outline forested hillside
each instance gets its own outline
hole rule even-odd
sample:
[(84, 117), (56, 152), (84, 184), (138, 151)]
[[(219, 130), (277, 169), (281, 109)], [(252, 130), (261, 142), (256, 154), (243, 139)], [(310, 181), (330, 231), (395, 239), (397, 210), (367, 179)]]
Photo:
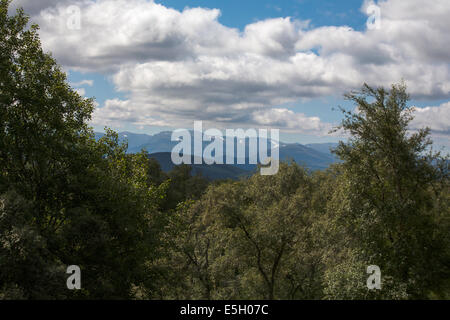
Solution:
[[(51, 56), (42, 50), (36, 26), (28, 27), (28, 19), (22, 10), (12, 17), (8, 15), (8, 1), (0, 1), (0, 299), (436, 299), (450, 299), (450, 200), (448, 158), (433, 151), (428, 129), (411, 132), (407, 128), (415, 111), (409, 107), (407, 89), (401, 82), (387, 89), (363, 85), (362, 90), (345, 95), (359, 111), (344, 110), (340, 128), (349, 134), (350, 140), (340, 143), (335, 152), (340, 161), (323, 170), (312, 171), (292, 162), (282, 162), (278, 174), (270, 176), (254, 175), (236, 180), (217, 180), (213, 182), (191, 172), (192, 168), (182, 165), (164, 173), (157, 161), (144, 152), (129, 154), (116, 133), (110, 130), (97, 141), (89, 124), (95, 101), (80, 96), (67, 82), (66, 75)], [(81, 267), (82, 283), (80, 290), (68, 290), (66, 269), (70, 264)], [(368, 265), (378, 265), (381, 271), (382, 290), (367, 289)]]

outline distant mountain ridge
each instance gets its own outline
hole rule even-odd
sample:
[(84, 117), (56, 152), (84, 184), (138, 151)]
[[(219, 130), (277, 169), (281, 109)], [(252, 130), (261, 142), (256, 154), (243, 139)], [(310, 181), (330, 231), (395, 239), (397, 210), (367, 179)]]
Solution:
[[(136, 153), (144, 149), (154, 158), (158, 161), (164, 171), (170, 170), (174, 165), (171, 160), (171, 155), (172, 149), (180, 142), (171, 140), (172, 131), (164, 131), (153, 135), (143, 134), (139, 134), (128, 132), (120, 132), (118, 135), (121, 142), (127, 141), (128, 145), (127, 153)], [(330, 149), (335, 148), (338, 143), (323, 143), (303, 145), (299, 143), (287, 143), (279, 142), (280, 160), (292, 160), (312, 170), (319, 170), (328, 168), (333, 163), (337, 162), (336, 156), (331, 153)], [(204, 175), (213, 179), (217, 176), (224, 178), (228, 177), (235, 178), (244, 175), (247, 173), (255, 171), (257, 165), (249, 164), (248, 158), (251, 156), (246, 152), (244, 165), (237, 165), (237, 147), (238, 143), (244, 143), (244, 141), (238, 141), (235, 138), (235, 160), (233, 165), (223, 165), (215, 164), (209, 166), (205, 164), (199, 165), (193, 165), (193, 172), (200, 172)], [(249, 150), (249, 144), (253, 142), (257, 145), (258, 141), (252, 141), (249, 138), (245, 139), (245, 150)], [(105, 134), (99, 133), (95, 133), (96, 139), (99, 139)], [(203, 141), (203, 150), (211, 142)], [(224, 159), (226, 156), (226, 149), (224, 146)], [(193, 138), (191, 151), (193, 151)]]
[(312, 144), (305, 144), (306, 147), (311, 148), (322, 153), (328, 154), (334, 156), (332, 152), (331, 151), (338, 146), (338, 143), (314, 143)]
[[(254, 171), (247, 168), (243, 168), (238, 165), (216, 164), (208, 165), (203, 162), (202, 164), (191, 164), (192, 170), (192, 174), (196, 175), (198, 174), (210, 180), (225, 179), (237, 179), (251, 175)], [(176, 165), (171, 161), (171, 152), (159, 152), (150, 154), (149, 157), (155, 159), (160, 164), (161, 168), (165, 173), (173, 169)], [(193, 156), (191, 156), (191, 163), (193, 163)], [(254, 166), (255, 171), (257, 166)]]

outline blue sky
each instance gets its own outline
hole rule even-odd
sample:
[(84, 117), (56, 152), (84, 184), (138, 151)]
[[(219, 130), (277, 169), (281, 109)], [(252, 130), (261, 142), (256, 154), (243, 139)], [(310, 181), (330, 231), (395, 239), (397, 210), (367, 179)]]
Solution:
[[(342, 97), (345, 92), (359, 88), (365, 81), (374, 86), (387, 86), (404, 79), (412, 96), (411, 104), (419, 108), (411, 130), (426, 126), (432, 127), (434, 140), (441, 146), (448, 146), (450, 131), (450, 21), (450, 1), (437, 0), (432, 3), (422, 0), (338, 1), (316, 0), (241, 1), (233, 0), (201, 0), (194, 1), (166, 0), (40, 0), (14, 0), (13, 4), (22, 5), (39, 25), (44, 49), (51, 52), (68, 73), (70, 83), (85, 97), (95, 97), (98, 104), (91, 124), (99, 132), (105, 125), (117, 130), (151, 134), (181, 127), (192, 128), (194, 120), (202, 120), (207, 126), (221, 129), (241, 127), (262, 128), (280, 128), (282, 141), (306, 143), (336, 141), (342, 137), (328, 135), (329, 131), (342, 117), (336, 106), (353, 107)], [(375, 7), (379, 11), (374, 20), (381, 23), (372, 29), (366, 24)]]
[(348, 25), (355, 29), (360, 30), (364, 28), (367, 18), (360, 10), (362, 4), (362, 0), (329, 1), (331, 0), (276, 0), (268, 1), (248, 0), (244, 1), (234, 0), (214, 0), (192, 1), (166, 0), (156, 2), (182, 11), (185, 7), (198, 7), (219, 8), (221, 11), (219, 22), (229, 27), (236, 28), (243, 30), (247, 24), (264, 19), (290, 16), (290, 17), (302, 20), (311, 20), (312, 26), (343, 25)]

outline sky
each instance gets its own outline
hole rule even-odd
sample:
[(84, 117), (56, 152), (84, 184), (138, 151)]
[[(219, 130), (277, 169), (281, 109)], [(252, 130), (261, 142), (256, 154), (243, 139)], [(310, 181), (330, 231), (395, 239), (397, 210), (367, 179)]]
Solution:
[(337, 107), (354, 108), (342, 98), (344, 93), (361, 88), (362, 84), (388, 87), (404, 79), (411, 97), (410, 105), (416, 107), (415, 118), (410, 127), (412, 131), (427, 126), (431, 128), (433, 139), (439, 147), (450, 148), (450, 0), (399, 0), (367, 1), (291, 0), (200, 0), (194, 1), (165, 0), (13, 0), (13, 7), (21, 6), (39, 26), (43, 48), (51, 53), (67, 72), (70, 83), (82, 96), (96, 98), (96, 107), (91, 124), (97, 132), (107, 126), (119, 131), (154, 134), (160, 131), (181, 128), (192, 129), (194, 121), (204, 121), (204, 127), (226, 128), (280, 128), (280, 139), (286, 142), (308, 143), (336, 141), (343, 138), (328, 133), (343, 118)]

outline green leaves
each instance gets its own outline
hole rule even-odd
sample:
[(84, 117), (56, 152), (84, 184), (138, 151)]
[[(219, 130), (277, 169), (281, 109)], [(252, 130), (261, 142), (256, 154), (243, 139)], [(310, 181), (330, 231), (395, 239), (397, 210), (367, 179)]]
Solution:
[(163, 284), (166, 295), (170, 296), (171, 292), (179, 294), (185, 289), (182, 298), (225, 299), (288, 299), (320, 297), (320, 279), (321, 269), (320, 254), (310, 229), (314, 222), (309, 208), (311, 200), (312, 182), (303, 169), (294, 164), (290, 165), (282, 164), (278, 174), (271, 177), (256, 175), (249, 179), (236, 182), (230, 181), (210, 186), (201, 199), (188, 205), (180, 206), (176, 215), (172, 216), (167, 231), (167, 250), (164, 257), (156, 266), (165, 266), (167, 274), (172, 276), (169, 286)]
[[(133, 287), (144, 282), (143, 265), (152, 256), (158, 234), (155, 225), (159, 225), (158, 204), (163, 200), (166, 186), (156, 187), (150, 183), (147, 154), (125, 155), (126, 145), (120, 144), (116, 133), (108, 129), (106, 137), (97, 143), (87, 123), (94, 107), (92, 100), (81, 97), (67, 84), (65, 75), (52, 57), (42, 51), (36, 26), (27, 27), (28, 19), (20, 9), (15, 16), (8, 16), (8, 0), (0, 3), (0, 65), (0, 197), (7, 205), (0, 223), (0, 291), (6, 299), (18, 294), (25, 298), (129, 298)], [(69, 291), (65, 286), (65, 268), (73, 263), (82, 268), (83, 288), (78, 292)], [(22, 209), (16, 209), (13, 203), (18, 203)]]
[[(342, 160), (343, 173), (338, 180), (338, 190), (334, 195), (336, 223), (343, 226), (343, 238), (347, 237), (359, 264), (378, 264), (385, 274), (390, 275), (395, 283), (404, 287), (401, 297), (426, 298), (429, 293), (440, 286), (441, 279), (435, 276), (435, 272), (440, 269), (448, 258), (445, 252), (437, 248), (442, 247), (442, 240), (432, 236), (441, 229), (437, 222), (434, 207), (440, 205), (433, 200), (432, 189), (442, 183), (443, 178), (435, 164), (441, 156), (430, 151), (426, 153), (431, 143), (428, 137), (429, 130), (425, 129), (410, 135), (407, 127), (412, 118), (412, 109), (407, 106), (408, 95), (404, 84), (393, 85), (390, 91), (380, 88), (374, 89), (366, 85), (360, 92), (351, 93), (345, 96), (356, 103), (357, 112), (345, 112), (341, 128), (351, 133), (352, 137), (347, 144), (341, 143), (335, 152)], [(386, 288), (379, 297), (397, 296), (394, 292), (389, 292)], [(350, 264), (345, 264), (348, 268), (352, 268)]]

